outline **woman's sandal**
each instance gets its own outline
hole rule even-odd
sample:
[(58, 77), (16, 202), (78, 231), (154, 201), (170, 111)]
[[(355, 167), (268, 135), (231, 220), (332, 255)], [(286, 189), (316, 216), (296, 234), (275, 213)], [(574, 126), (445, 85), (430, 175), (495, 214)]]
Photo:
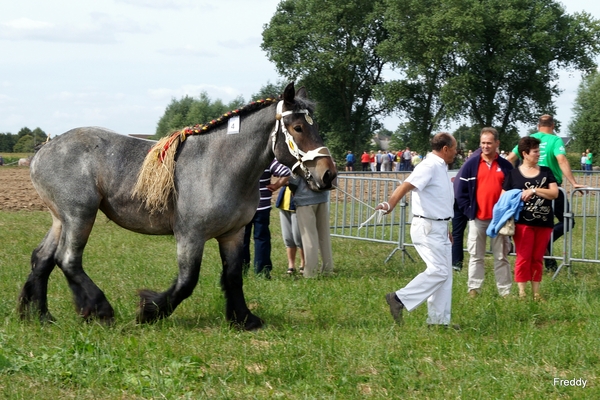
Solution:
[(288, 268), (287, 273), (287, 274), (292, 275), (295, 273), (295, 268)]

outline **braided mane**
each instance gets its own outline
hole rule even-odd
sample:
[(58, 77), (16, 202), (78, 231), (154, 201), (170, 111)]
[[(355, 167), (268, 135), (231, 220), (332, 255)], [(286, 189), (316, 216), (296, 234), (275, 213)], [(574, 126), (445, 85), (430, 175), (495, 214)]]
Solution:
[(176, 195), (174, 184), (175, 155), (181, 142), (185, 141), (188, 136), (208, 133), (228, 121), (231, 117), (244, 114), (276, 103), (281, 98), (266, 98), (268, 99), (254, 101), (238, 109), (225, 113), (218, 118), (204, 124), (198, 124), (191, 127), (186, 127), (159, 140), (150, 150), (143, 163), (139, 173), (137, 181), (132, 193), (132, 198), (137, 197), (142, 200), (145, 207), (152, 213), (166, 211), (172, 195)]

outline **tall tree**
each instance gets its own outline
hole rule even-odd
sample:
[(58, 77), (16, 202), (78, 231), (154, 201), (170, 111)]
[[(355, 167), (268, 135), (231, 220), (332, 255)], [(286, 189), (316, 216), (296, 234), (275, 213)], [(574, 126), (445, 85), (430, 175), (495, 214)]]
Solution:
[(321, 132), (335, 155), (340, 156), (347, 150), (362, 152), (378, 125), (375, 118), (385, 111), (374, 97), (374, 89), (383, 82), (384, 61), (376, 52), (376, 47), (387, 37), (377, 5), (383, 0), (284, 0), (279, 3), (276, 12), (264, 29), (262, 48), (275, 64), (279, 74), (289, 80), (299, 80), (307, 89), (311, 97), (317, 101), (317, 110)]
[[(561, 4), (552, 0), (385, 0), (386, 5), (385, 24), (390, 37), (383, 50), (387, 60), (405, 68), (407, 82), (421, 82), (436, 99), (438, 107), (421, 107), (426, 118), (433, 120), (437, 117), (464, 117), (479, 126), (494, 126), (502, 133), (515, 131), (517, 123), (533, 123), (541, 113), (553, 113), (555, 109), (553, 98), (560, 93), (557, 83), (559, 69), (589, 71), (595, 68), (595, 58), (600, 52), (600, 24), (587, 13), (566, 14)], [(397, 46), (398, 52), (389, 51)]]
[(600, 109), (598, 106), (600, 103), (600, 73), (592, 73), (582, 79), (578, 91), (573, 110), (574, 116), (568, 127), (570, 134), (573, 136), (575, 145), (577, 150), (582, 151), (589, 148), (595, 156), (600, 150), (600, 143), (598, 139), (600, 138)]

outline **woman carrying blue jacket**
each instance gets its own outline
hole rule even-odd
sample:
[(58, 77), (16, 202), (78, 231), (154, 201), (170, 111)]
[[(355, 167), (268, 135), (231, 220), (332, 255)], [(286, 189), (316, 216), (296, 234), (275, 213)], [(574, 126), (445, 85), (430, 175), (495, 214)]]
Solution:
[(553, 230), (554, 220), (552, 201), (558, 197), (558, 186), (556, 180), (550, 168), (539, 166), (538, 162), (540, 155), (540, 140), (533, 137), (523, 137), (518, 144), (518, 150), (524, 162), (508, 174), (503, 185), (503, 190), (521, 189), (524, 206), (515, 222), (515, 231), (514, 240), (517, 255), (515, 265), (515, 280), (519, 288), (519, 298), (525, 298), (527, 282), (531, 281), (534, 300), (541, 301), (540, 290), (540, 285), (542, 278), (544, 254)]

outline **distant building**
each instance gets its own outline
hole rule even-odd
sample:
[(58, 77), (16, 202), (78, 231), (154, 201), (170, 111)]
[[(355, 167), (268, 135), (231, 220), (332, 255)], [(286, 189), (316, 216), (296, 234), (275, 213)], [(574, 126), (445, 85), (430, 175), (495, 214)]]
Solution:
[(376, 134), (375, 134), (372, 139), (372, 144), (375, 144), (375, 146), (382, 150), (389, 150), (390, 146), (390, 140), (391, 138), (387, 136)]
[(129, 136), (142, 139), (150, 139), (155, 135), (153, 134), (131, 134), (127, 135)]

